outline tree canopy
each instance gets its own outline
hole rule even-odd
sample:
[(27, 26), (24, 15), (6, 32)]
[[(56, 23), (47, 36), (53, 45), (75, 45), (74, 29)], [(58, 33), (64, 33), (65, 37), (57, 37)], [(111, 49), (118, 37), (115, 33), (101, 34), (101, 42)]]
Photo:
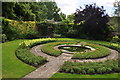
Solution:
[(74, 15), (75, 15), (75, 19), (74, 23), (76, 24), (77, 23), (81, 23), (79, 22), (84, 21), (83, 30), (84, 34), (85, 34), (91, 39), (104, 39), (108, 36), (109, 32), (109, 28), (107, 23), (109, 22), (109, 17), (107, 13), (106, 15), (106, 13), (103, 6), (99, 7), (95, 4), (91, 4), (89, 5), (85, 5), (85, 8), (83, 9), (77, 9)]
[(2, 9), (3, 7), (2, 11), (3, 9), (2, 13), (3, 12), (2, 16), (6, 18), (17, 20), (30, 21), (36, 20), (37, 21), (41, 21), (47, 19), (54, 19), (56, 21), (60, 21), (61, 19), (59, 12), (60, 12), (60, 8), (58, 8), (56, 3), (54, 2), (2, 2)]

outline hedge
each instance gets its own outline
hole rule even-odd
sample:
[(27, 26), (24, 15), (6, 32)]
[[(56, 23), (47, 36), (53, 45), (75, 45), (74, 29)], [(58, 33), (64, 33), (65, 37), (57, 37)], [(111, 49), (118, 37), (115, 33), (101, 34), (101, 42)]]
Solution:
[(21, 39), (25, 39), (23, 38), (29, 39), (38, 38), (38, 31), (36, 29), (36, 23), (33, 21), (18, 21), (7, 19), (3, 17), (1, 18), (0, 16), (0, 20), (2, 20), (2, 24), (3, 34), (7, 34), (6, 35), (8, 38), (8, 40)]
[(54, 56), (56, 56), (56, 57), (62, 54), (63, 53), (59, 50), (54, 49), (55, 46), (63, 44), (70, 44), (72, 42), (54, 42), (56, 43), (51, 43), (45, 44), (41, 47), (41, 51), (42, 51), (47, 54)]

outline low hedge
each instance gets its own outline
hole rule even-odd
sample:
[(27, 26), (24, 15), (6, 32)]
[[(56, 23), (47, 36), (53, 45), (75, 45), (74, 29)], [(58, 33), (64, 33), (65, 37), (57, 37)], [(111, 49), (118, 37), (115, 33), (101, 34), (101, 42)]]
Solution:
[(19, 48), (18, 48), (15, 53), (16, 53), (17, 58), (18, 58), (24, 62), (30, 65), (37, 67), (42, 64), (46, 62), (46, 58), (40, 57), (42, 56), (37, 56), (30, 52), (30, 50), (26, 48), (25, 49)]
[(118, 60), (110, 60), (103, 62), (93, 62), (85, 63), (87, 62), (82, 63), (74, 62), (68, 62), (68, 61), (64, 63), (65, 64), (61, 67), (60, 72), (70, 73), (81, 74), (100, 74), (111, 73), (120, 72), (120, 66), (118, 66), (118, 61), (120, 61), (120, 59)]
[(92, 47), (96, 49), (97, 50), (89, 52), (79, 53), (75, 53), (72, 58), (75, 59), (92, 59), (101, 58), (109, 55), (110, 54), (110, 50), (107, 48), (103, 46), (92, 44), (87, 44), (87, 45)]
[(47, 54), (54, 56), (56, 56), (56, 57), (60, 55), (61, 55), (62, 52), (59, 50), (54, 49), (55, 46), (63, 44), (73, 44), (73, 42), (55, 42), (51, 43), (45, 44), (41, 47), (41, 51), (42, 51)]
[(53, 42), (57, 40), (54, 38), (42, 38), (40, 39), (36, 39), (30, 40), (26, 40), (19, 44), (21, 47), (27, 47), (32, 48), (32, 47), (37, 45), (46, 43), (51, 42)]

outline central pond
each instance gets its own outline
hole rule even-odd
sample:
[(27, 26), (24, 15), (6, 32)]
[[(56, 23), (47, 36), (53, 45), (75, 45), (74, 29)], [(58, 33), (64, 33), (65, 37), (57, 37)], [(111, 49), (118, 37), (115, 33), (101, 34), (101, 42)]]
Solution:
[(62, 46), (60, 47), (59, 48), (59, 49), (64, 50), (71, 52), (83, 52), (87, 50), (91, 50), (90, 49), (85, 47), (79, 46)]

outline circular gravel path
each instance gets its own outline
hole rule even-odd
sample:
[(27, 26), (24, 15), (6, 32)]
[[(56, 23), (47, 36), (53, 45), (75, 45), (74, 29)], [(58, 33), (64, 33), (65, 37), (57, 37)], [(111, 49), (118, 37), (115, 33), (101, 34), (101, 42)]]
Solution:
[(38, 45), (34, 47), (31, 49), (31, 52), (38, 56), (41, 56), (46, 57), (49, 62), (48, 62), (45, 64), (41, 66), (34, 71), (30, 73), (21, 79), (24, 80), (28, 80), (30, 78), (49, 78), (61, 68), (59, 67), (63, 65), (65, 61), (78, 62), (97, 62), (109, 60), (114, 60), (118, 59), (118, 52), (116, 50), (110, 49), (111, 53), (109, 56), (103, 58), (95, 59), (89, 59), (83, 60), (71, 59), (73, 55), (74, 54), (69, 54), (63, 53), (59, 56), (57, 57), (51, 56), (44, 53), (40, 50), (40, 47), (43, 45)]

